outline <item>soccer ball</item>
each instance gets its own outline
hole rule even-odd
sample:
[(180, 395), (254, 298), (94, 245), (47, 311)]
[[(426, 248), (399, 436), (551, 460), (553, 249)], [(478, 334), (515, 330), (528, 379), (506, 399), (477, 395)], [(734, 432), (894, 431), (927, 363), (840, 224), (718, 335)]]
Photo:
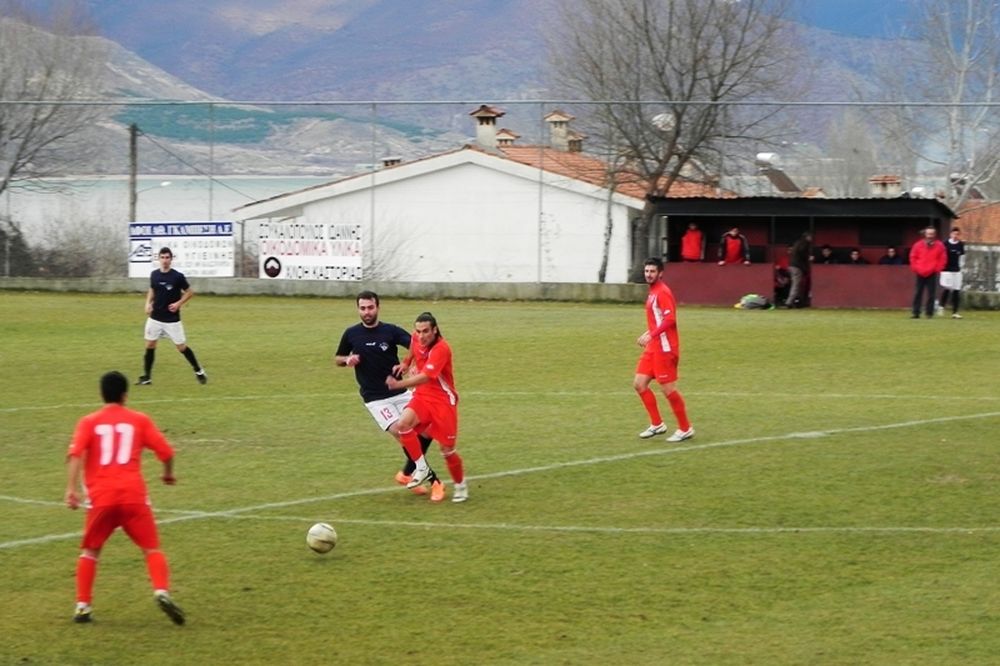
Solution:
[(306, 542), (309, 548), (315, 552), (320, 554), (329, 552), (336, 546), (338, 538), (336, 531), (332, 526), (326, 523), (315, 523), (308, 531), (306, 538)]

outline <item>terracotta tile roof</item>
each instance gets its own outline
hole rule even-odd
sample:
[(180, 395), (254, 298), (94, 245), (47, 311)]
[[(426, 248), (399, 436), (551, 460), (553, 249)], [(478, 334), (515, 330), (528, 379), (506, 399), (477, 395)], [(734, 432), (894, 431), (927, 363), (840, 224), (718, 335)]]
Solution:
[(967, 242), (994, 243), (1000, 243), (1000, 202), (969, 201), (958, 211), (959, 219), (956, 223), (962, 230), (963, 239)]
[[(607, 165), (603, 160), (581, 152), (568, 152), (545, 146), (502, 146), (497, 149), (502, 155), (513, 161), (549, 172), (603, 187), (605, 183)], [(669, 197), (734, 197), (734, 193), (723, 191), (712, 185), (684, 180), (676, 180), (665, 195)], [(618, 174), (616, 191), (624, 195), (642, 199), (647, 195), (648, 189), (639, 177), (626, 174)]]

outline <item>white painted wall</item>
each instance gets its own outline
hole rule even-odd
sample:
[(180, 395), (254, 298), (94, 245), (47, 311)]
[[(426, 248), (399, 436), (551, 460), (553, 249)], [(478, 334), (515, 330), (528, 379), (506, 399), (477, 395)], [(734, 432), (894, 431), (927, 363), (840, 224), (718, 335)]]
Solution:
[[(302, 204), (302, 221), (363, 224), (366, 264), (373, 263), (370, 279), (455, 282), (596, 282), (601, 259), (606, 205), (601, 191), (548, 174), (542, 186), (538, 170), (527, 170), (533, 179), (467, 162), (402, 179)], [(607, 282), (626, 283), (628, 264), (628, 208), (619, 202), (613, 206), (614, 226)]]

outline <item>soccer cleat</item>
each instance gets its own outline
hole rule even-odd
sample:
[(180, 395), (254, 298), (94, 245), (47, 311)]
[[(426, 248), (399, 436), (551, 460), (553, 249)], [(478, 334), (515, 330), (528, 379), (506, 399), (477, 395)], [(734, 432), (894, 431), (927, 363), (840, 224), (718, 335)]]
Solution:
[(147, 375), (142, 375), (136, 380), (136, 385), (152, 385), (151, 377)]
[(665, 441), (672, 442), (678, 442), (686, 440), (691, 438), (695, 435), (695, 431), (692, 425), (688, 430), (677, 430)]
[(952, 316), (953, 319), (961, 319), (964, 317), (958, 313), (953, 313)]
[(78, 603), (76, 607), (73, 619), (74, 623), (88, 623), (92, 621), (92, 607), (88, 604)]
[(423, 468), (417, 467), (414, 471), (410, 479), (406, 484), (407, 488), (412, 489), (422, 484), (431, 475), (431, 469), (425, 464)]
[(408, 475), (401, 471), (398, 471), (395, 476), (395, 482), (400, 485), (407, 485), (412, 477)]
[(466, 482), (454, 484), (453, 491), (452, 502), (459, 503), (467, 501), (469, 497), (468, 492), (468, 487)]
[(667, 432), (667, 428), (665, 424), (662, 423), (658, 425), (651, 425), (645, 430), (641, 432), (638, 436), (643, 439), (651, 438), (653, 436)]
[(167, 592), (163, 591), (157, 591), (154, 596), (156, 602), (160, 609), (177, 625), (183, 625), (185, 622), (185, 617), (183, 612), (173, 601)]
[(431, 483), (430, 500), (432, 502), (440, 502), (444, 500), (446, 495), (445, 486), (440, 480), (438, 480)]
[(207, 383), (207, 376), (203, 368), (195, 372), (196, 377), (198, 382), (203, 385)]

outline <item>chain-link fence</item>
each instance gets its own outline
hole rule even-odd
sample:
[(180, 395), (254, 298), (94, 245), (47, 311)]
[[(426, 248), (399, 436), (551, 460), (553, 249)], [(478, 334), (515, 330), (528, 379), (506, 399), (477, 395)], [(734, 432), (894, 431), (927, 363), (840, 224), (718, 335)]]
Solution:
[[(676, 154), (685, 152), (686, 128), (677, 126), (668, 112), (706, 103), (661, 102), (501, 101), (470, 102), (107, 102), (83, 108), (94, 121), (80, 128), (71, 147), (74, 159), (36, 167), (35, 176), (12, 179), (0, 195), (0, 270), (4, 276), (125, 276), (136, 248), (128, 224), (232, 222), (231, 275), (256, 278), (265, 271), (260, 243), (293, 253), (309, 248), (311, 225), (324, 224), (340, 233), (358, 227), (357, 246), (340, 243), (336, 248), (359, 253), (365, 279), (429, 281), (627, 282), (632, 265), (652, 248), (665, 255), (680, 239), (660, 237), (672, 225), (638, 224), (651, 211), (648, 195), (705, 199), (734, 196), (785, 199), (923, 198), (949, 204), (964, 187), (988, 198), (994, 183), (962, 181), (887, 145), (878, 119), (893, 112), (893, 105), (837, 103), (726, 103), (716, 126), (684, 163), (657, 154), (669, 141)], [(874, 219), (817, 222), (805, 218), (794, 221), (795, 230), (815, 229), (817, 245), (828, 243), (846, 252), (855, 246), (874, 264), (889, 243), (904, 247), (928, 220)], [(748, 217), (745, 224), (756, 262), (780, 259), (790, 232), (774, 222)], [(977, 244), (967, 263), (969, 289), (996, 291), (1000, 282), (995, 248)], [(609, 107), (630, 109), (643, 143), (633, 146), (609, 129)], [(735, 119), (766, 108), (770, 125), (756, 138), (729, 134)], [(926, 105), (927, 117), (945, 114), (949, 107)], [(991, 237), (979, 237), (963, 228), (969, 242), (999, 242)], [(5, 110), (19, 103), (0, 101)], [(718, 240), (714, 227), (708, 245)]]

